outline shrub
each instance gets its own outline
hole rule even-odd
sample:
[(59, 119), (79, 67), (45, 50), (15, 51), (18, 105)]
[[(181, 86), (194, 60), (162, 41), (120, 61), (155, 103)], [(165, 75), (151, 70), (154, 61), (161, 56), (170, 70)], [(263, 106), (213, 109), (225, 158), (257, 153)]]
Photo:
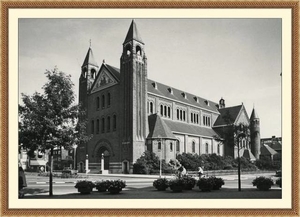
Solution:
[(184, 187), (184, 182), (182, 178), (175, 178), (177, 179), (173, 179), (169, 180), (169, 186), (171, 190), (178, 192), (182, 191)]
[(272, 161), (271, 159), (263, 158), (265, 159), (260, 159), (256, 161), (255, 165), (261, 170), (277, 170), (281, 169), (281, 161)]
[[(241, 170), (248, 171), (253, 171), (257, 170), (257, 168), (255, 164), (250, 161), (250, 160), (243, 157), (241, 157), (240, 160), (241, 166)], [(238, 164), (238, 158), (235, 159), (236, 164)]]
[(217, 178), (213, 176), (209, 177), (209, 179), (211, 179), (213, 183), (213, 190), (219, 190), (222, 186), (223, 185), (225, 184), (223, 179), (221, 178)]
[(92, 190), (95, 186), (93, 182), (92, 181), (84, 180), (79, 180), (74, 187), (77, 188), (90, 188)]
[(188, 176), (185, 176), (182, 178), (183, 182), (185, 191), (186, 190), (190, 190), (195, 186), (196, 182), (197, 181), (193, 178)]
[(101, 181), (96, 181), (95, 184), (96, 189), (101, 192), (101, 191), (105, 191), (107, 190), (110, 183), (110, 181), (108, 180), (104, 181), (106, 180), (99, 180)]
[(256, 186), (259, 190), (269, 190), (273, 184), (274, 184), (272, 179), (271, 178), (267, 178), (262, 176), (255, 178), (252, 183), (254, 185), (252, 186)]
[(214, 183), (213, 179), (209, 178), (200, 178), (197, 183), (197, 186), (199, 186), (199, 189), (202, 191), (211, 191), (213, 188)]
[(153, 186), (158, 190), (166, 190), (164, 189), (168, 188), (169, 184), (169, 181), (165, 178), (160, 178), (158, 179), (153, 182)]
[(122, 180), (118, 179), (120, 180), (111, 180), (107, 181), (107, 188), (110, 189), (117, 189), (121, 190), (123, 190), (121, 189), (126, 187), (126, 182)]

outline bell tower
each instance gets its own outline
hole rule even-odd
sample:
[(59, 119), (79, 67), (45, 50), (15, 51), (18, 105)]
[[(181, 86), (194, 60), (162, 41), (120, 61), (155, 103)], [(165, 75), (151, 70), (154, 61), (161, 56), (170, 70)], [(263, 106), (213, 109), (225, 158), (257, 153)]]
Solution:
[(84, 109), (87, 110), (88, 103), (87, 102), (87, 96), (89, 93), (91, 89), (91, 87), (95, 79), (97, 73), (99, 69), (99, 67), (94, 58), (93, 52), (91, 46), (90, 46), (87, 53), (83, 63), (81, 67), (81, 74), (79, 80), (79, 102)]
[(123, 158), (130, 159), (130, 161), (135, 162), (145, 150), (145, 142), (148, 131), (148, 119), (146, 107), (147, 105), (147, 59), (145, 53), (144, 43), (138, 31), (135, 21), (133, 19), (123, 44), (123, 51), (120, 60), (121, 88), (121, 98), (123, 101), (121, 111), (123, 112), (122, 141), (122, 145), (129, 147), (123, 149)]

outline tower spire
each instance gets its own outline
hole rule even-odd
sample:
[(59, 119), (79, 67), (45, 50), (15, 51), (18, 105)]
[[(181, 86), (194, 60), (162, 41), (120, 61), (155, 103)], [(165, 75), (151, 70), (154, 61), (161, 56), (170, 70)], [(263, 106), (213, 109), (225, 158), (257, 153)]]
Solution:
[(130, 26), (127, 34), (123, 44), (124, 44), (129, 41), (135, 40), (143, 44), (144, 44), (144, 43), (138, 31), (137, 26), (134, 19), (133, 19)]

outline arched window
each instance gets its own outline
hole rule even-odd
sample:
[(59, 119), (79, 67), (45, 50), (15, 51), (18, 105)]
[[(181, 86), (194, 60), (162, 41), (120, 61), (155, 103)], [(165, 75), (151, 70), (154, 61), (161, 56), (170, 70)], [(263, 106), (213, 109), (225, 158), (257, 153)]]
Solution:
[(196, 114), (195, 113), (193, 114), (194, 118), (194, 123), (196, 123)]
[(160, 111), (162, 117), (163, 115), (163, 105), (160, 105)]
[(103, 134), (105, 131), (105, 120), (106, 119), (102, 118), (102, 123), (101, 126), (102, 124), (101, 128)]
[(113, 131), (116, 131), (116, 124), (117, 126), (116, 119), (116, 115), (113, 115)]
[(218, 144), (217, 151), (217, 152), (220, 156), (220, 144)]
[(176, 151), (179, 152), (180, 150), (180, 142), (181, 141), (177, 140), (176, 145)]
[(187, 112), (183, 111), (183, 119), (185, 122), (186, 113)]
[(102, 108), (105, 108), (105, 95), (102, 95)]
[(96, 72), (95, 69), (92, 69), (91, 72), (91, 78), (93, 78), (94, 80)]
[(161, 142), (158, 142), (158, 150), (161, 150)]
[(153, 102), (150, 102), (150, 114), (153, 114)]
[(180, 120), (182, 120), (182, 110), (180, 110)]
[(170, 112), (171, 114), (170, 110), (170, 107), (168, 107), (168, 118), (170, 118)]
[(126, 46), (126, 50), (125, 51), (128, 56), (130, 56), (131, 52), (131, 46), (129, 44)]
[(173, 143), (171, 141), (170, 146), (170, 150), (172, 153), (173, 149)]
[(98, 96), (96, 99), (96, 108), (99, 109), (100, 107), (100, 98)]
[(138, 55), (142, 55), (141, 47), (140, 46), (136, 46), (136, 54)]
[(94, 120), (92, 120), (91, 123), (91, 134), (94, 134)]
[(164, 106), (164, 115), (166, 118), (167, 114), (167, 108), (168, 107)]
[(99, 119), (97, 119), (96, 132), (98, 135), (99, 133), (99, 128), (100, 126)]
[(195, 142), (193, 140), (192, 145), (192, 152), (195, 153)]
[(199, 115), (197, 113), (196, 119), (198, 125), (199, 123)]
[(191, 113), (191, 123), (193, 123), (193, 113)]
[(107, 132), (110, 132), (110, 116), (108, 116), (107, 119)]
[(209, 153), (209, 144), (207, 142), (205, 145), (205, 149), (207, 154)]
[(179, 120), (179, 109), (177, 109), (177, 120)]
[(107, 96), (107, 106), (109, 107), (111, 102), (110, 95), (110, 93), (108, 93)]

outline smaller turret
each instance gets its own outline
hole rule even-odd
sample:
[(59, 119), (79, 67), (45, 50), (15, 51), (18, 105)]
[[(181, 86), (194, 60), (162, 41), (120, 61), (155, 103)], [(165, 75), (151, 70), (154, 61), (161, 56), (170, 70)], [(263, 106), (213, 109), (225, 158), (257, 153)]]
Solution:
[(250, 118), (250, 125), (251, 143), (251, 150), (254, 155), (256, 159), (259, 159), (260, 153), (260, 121), (257, 113), (254, 107)]
[(220, 110), (221, 108), (225, 108), (225, 101), (222, 97), (219, 101), (219, 106)]

